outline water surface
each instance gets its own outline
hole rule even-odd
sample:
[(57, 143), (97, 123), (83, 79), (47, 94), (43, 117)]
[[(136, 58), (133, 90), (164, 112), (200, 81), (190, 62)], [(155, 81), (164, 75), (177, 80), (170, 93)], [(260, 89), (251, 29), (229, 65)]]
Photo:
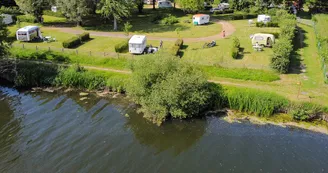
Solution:
[(150, 123), (135, 112), (135, 106), (124, 99), (105, 99), (90, 97), (89, 100), (81, 101), (77, 93), (61, 93), (57, 94), (43, 93), (19, 92), (15, 89), (0, 87), (0, 172), (27, 173), (39, 172), (43, 173), (62, 172), (66, 173), (79, 172), (83, 173), (90, 172), (138, 173), (171, 172), (177, 173), (238, 172), (244, 173), (267, 172), (273, 173), (280, 172), (297, 173), (328, 172), (328, 136), (303, 130), (284, 128), (268, 125), (263, 126), (246, 123), (238, 123), (230, 124), (217, 117), (210, 117), (188, 121), (174, 121), (166, 123), (160, 127)]

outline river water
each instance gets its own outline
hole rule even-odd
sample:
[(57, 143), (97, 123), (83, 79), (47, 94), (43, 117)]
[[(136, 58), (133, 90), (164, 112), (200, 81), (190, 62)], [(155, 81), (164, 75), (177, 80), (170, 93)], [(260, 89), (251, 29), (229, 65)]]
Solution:
[(274, 173), (281, 172), (295, 173), (328, 172), (328, 136), (298, 129), (284, 128), (268, 125), (255, 125), (248, 123), (228, 123), (217, 117), (209, 117), (185, 121), (170, 121), (159, 127), (148, 122), (135, 112), (135, 106), (124, 99), (102, 99), (91, 96), (88, 100), (81, 101), (77, 93), (42, 93), (20, 92), (14, 89), (4, 87), (0, 87), (0, 172), (29, 173), (39, 172), (44, 173), (61, 172), (65, 173), (86, 172), (94, 173), (99, 172), (128, 173), (161, 173), (174, 172), (179, 173), (236, 172), (245, 173), (268, 172)]

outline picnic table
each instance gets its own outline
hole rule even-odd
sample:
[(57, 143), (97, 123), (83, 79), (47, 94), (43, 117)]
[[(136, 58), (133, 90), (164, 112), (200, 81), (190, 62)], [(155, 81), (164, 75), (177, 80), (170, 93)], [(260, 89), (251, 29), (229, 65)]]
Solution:
[(253, 49), (257, 51), (262, 51), (263, 50), (263, 46), (256, 45), (252, 47), (254, 48)]

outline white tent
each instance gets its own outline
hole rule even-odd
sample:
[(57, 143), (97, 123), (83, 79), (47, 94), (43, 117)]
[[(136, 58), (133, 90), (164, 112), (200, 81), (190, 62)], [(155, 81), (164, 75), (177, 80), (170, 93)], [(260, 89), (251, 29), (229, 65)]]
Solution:
[(133, 54), (142, 54), (144, 51), (146, 47), (147, 41), (146, 36), (142, 35), (133, 35), (129, 41), (129, 52)]
[(17, 30), (16, 34), (17, 40), (22, 41), (31, 41), (37, 39), (42, 39), (42, 36), (40, 28), (37, 26), (28, 26), (21, 28), (18, 30)]

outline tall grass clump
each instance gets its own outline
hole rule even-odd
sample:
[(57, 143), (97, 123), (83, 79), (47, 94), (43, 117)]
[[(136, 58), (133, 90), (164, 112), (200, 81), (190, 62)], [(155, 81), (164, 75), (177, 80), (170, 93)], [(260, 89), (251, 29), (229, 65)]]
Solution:
[(288, 100), (285, 98), (277, 94), (269, 92), (260, 91), (253, 89), (240, 88), (232, 87), (227, 87), (225, 91), (227, 101), (228, 105), (229, 108), (232, 109), (257, 115), (257, 116), (266, 117), (272, 116), (275, 113), (279, 112), (284, 109), (288, 106)]
[(65, 68), (61, 69), (55, 80), (55, 84), (58, 86), (71, 87), (78, 88), (83, 89), (81, 88), (92, 89), (99, 89), (105, 87), (106, 83), (105, 84), (106, 78), (105, 80), (104, 76), (98, 75), (86, 70), (82, 67), (77, 65), (75, 65), (68, 68)]

